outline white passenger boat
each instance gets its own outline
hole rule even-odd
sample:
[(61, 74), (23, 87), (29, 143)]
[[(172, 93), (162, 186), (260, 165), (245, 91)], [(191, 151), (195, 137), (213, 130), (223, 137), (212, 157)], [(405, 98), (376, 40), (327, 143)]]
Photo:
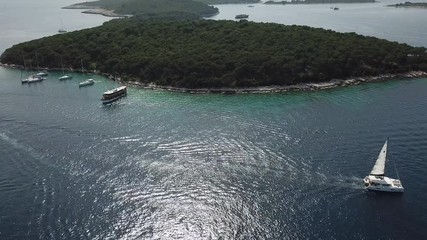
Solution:
[(103, 104), (107, 104), (117, 100), (122, 97), (127, 95), (127, 88), (126, 86), (122, 86), (105, 92), (103, 94), (102, 100)]

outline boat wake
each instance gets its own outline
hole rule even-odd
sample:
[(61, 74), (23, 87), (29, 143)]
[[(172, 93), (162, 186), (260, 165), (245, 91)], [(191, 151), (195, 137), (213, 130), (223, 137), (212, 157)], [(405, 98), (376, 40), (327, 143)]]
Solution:
[(354, 176), (348, 177), (342, 176), (338, 176), (331, 181), (335, 183), (334, 185), (339, 188), (356, 189), (363, 189), (365, 188), (363, 184), (363, 178), (358, 177)]
[(0, 132), (0, 140), (1, 140), (12, 146), (13, 148), (21, 150), (28, 153), (33, 157), (38, 157), (38, 155), (34, 149), (19, 142), (15, 139), (10, 137), (5, 133), (4, 132)]

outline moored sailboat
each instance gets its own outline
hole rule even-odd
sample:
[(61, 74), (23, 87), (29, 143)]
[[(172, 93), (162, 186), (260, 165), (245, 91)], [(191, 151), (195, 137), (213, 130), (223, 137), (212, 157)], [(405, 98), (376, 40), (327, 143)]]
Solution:
[(27, 83), (33, 83), (42, 81), (46, 79), (45, 77), (37, 75), (38, 74), (32, 75), (30, 75), (27, 69), (26, 63), (24, 58), (23, 60), (24, 62), (24, 68), (28, 75), (27, 78), (23, 79), (22, 76), (22, 70), (21, 73), (21, 82), (22, 84)]
[(68, 75), (66, 75), (64, 71), (62, 58), (61, 57), (61, 62), (62, 76), (57, 79), (62, 80), (72, 79), (72, 76)]
[(88, 79), (84, 81), (79, 83), (79, 87), (82, 87), (92, 85), (94, 84), (94, 80), (92, 79)]
[[(92, 85), (94, 84), (94, 80), (92, 78), (88, 78), (90, 79), (86, 79), (85, 81), (79, 83), (79, 87), (87, 86)], [(81, 60), (82, 70), (81, 70), (84, 75), (85, 75), (85, 71), (83, 65), (83, 60)]]
[[(383, 146), (374, 166), (370, 174), (364, 178), (364, 183), (367, 190), (386, 192), (403, 192), (404, 189), (401, 183), (400, 179), (393, 179), (385, 176), (385, 165), (387, 157), (387, 153), (388, 139), (387, 139)], [(398, 174), (396, 168), (396, 172), (398, 176)]]
[(65, 33), (68, 31), (64, 28), (62, 20), (60, 17), (61, 25), (61, 27), (58, 31), (58, 33)]
[(36, 52), (35, 57), (36, 57), (37, 73), (33, 75), (35, 76), (33, 77), (45, 78), (42, 80), (47, 79), (44, 77), (48, 76), (48, 72), (44, 70), (40, 71), (40, 68), (38, 62), (38, 57)]

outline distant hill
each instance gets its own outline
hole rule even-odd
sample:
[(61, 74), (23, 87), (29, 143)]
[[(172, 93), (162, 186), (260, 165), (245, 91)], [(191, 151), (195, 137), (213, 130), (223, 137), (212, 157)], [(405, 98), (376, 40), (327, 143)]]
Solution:
[(427, 8), (427, 3), (425, 2), (414, 2), (416, 3), (408, 2), (403, 2), (405, 3), (401, 3), (390, 5), (386, 5), (389, 7), (396, 7), (413, 8)]
[(370, 76), (387, 73), (399, 73), (415, 70), (427, 71), (427, 56), (426, 49), (350, 33), (342, 33), (304, 26), (289, 26), (267, 23), (203, 20), (191, 21), (164, 21), (142, 20), (138, 17), (124, 19), (115, 19), (95, 28), (51, 36), (15, 45), (4, 52), (0, 58), (2, 63), (23, 65), (23, 60), (34, 61), (35, 52), (37, 52), (39, 66), (51, 68), (60, 68), (61, 58), (65, 66), (80, 69), (82, 59), (89, 68), (120, 77), (126, 81), (153, 82), (159, 85), (193, 88), (216, 87), (245, 87), (294, 84), (312, 82), (323, 82), (335, 79), (363, 76)]

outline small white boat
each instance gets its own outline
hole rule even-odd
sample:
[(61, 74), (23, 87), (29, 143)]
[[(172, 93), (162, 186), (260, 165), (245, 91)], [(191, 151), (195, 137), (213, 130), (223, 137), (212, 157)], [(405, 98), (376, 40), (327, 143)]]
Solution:
[(60, 80), (65, 80), (72, 79), (72, 76), (68, 75), (64, 75), (58, 78)]
[[(370, 174), (364, 178), (364, 183), (367, 190), (386, 192), (403, 192), (404, 189), (399, 179), (393, 179), (385, 176), (385, 165), (386, 161), (387, 149), (388, 139), (383, 146), (374, 166)], [(398, 176), (398, 174), (396, 168), (396, 172)]]
[(92, 85), (94, 84), (94, 80), (92, 79), (88, 79), (84, 81), (79, 83), (79, 87), (82, 87)]
[(37, 73), (36, 72), (35, 76), (40, 77), (44, 77), (48, 76), (48, 72), (42, 71)]
[(122, 97), (127, 95), (127, 88), (126, 86), (122, 86), (105, 92), (103, 94), (102, 100), (103, 104), (107, 104), (117, 100)]

